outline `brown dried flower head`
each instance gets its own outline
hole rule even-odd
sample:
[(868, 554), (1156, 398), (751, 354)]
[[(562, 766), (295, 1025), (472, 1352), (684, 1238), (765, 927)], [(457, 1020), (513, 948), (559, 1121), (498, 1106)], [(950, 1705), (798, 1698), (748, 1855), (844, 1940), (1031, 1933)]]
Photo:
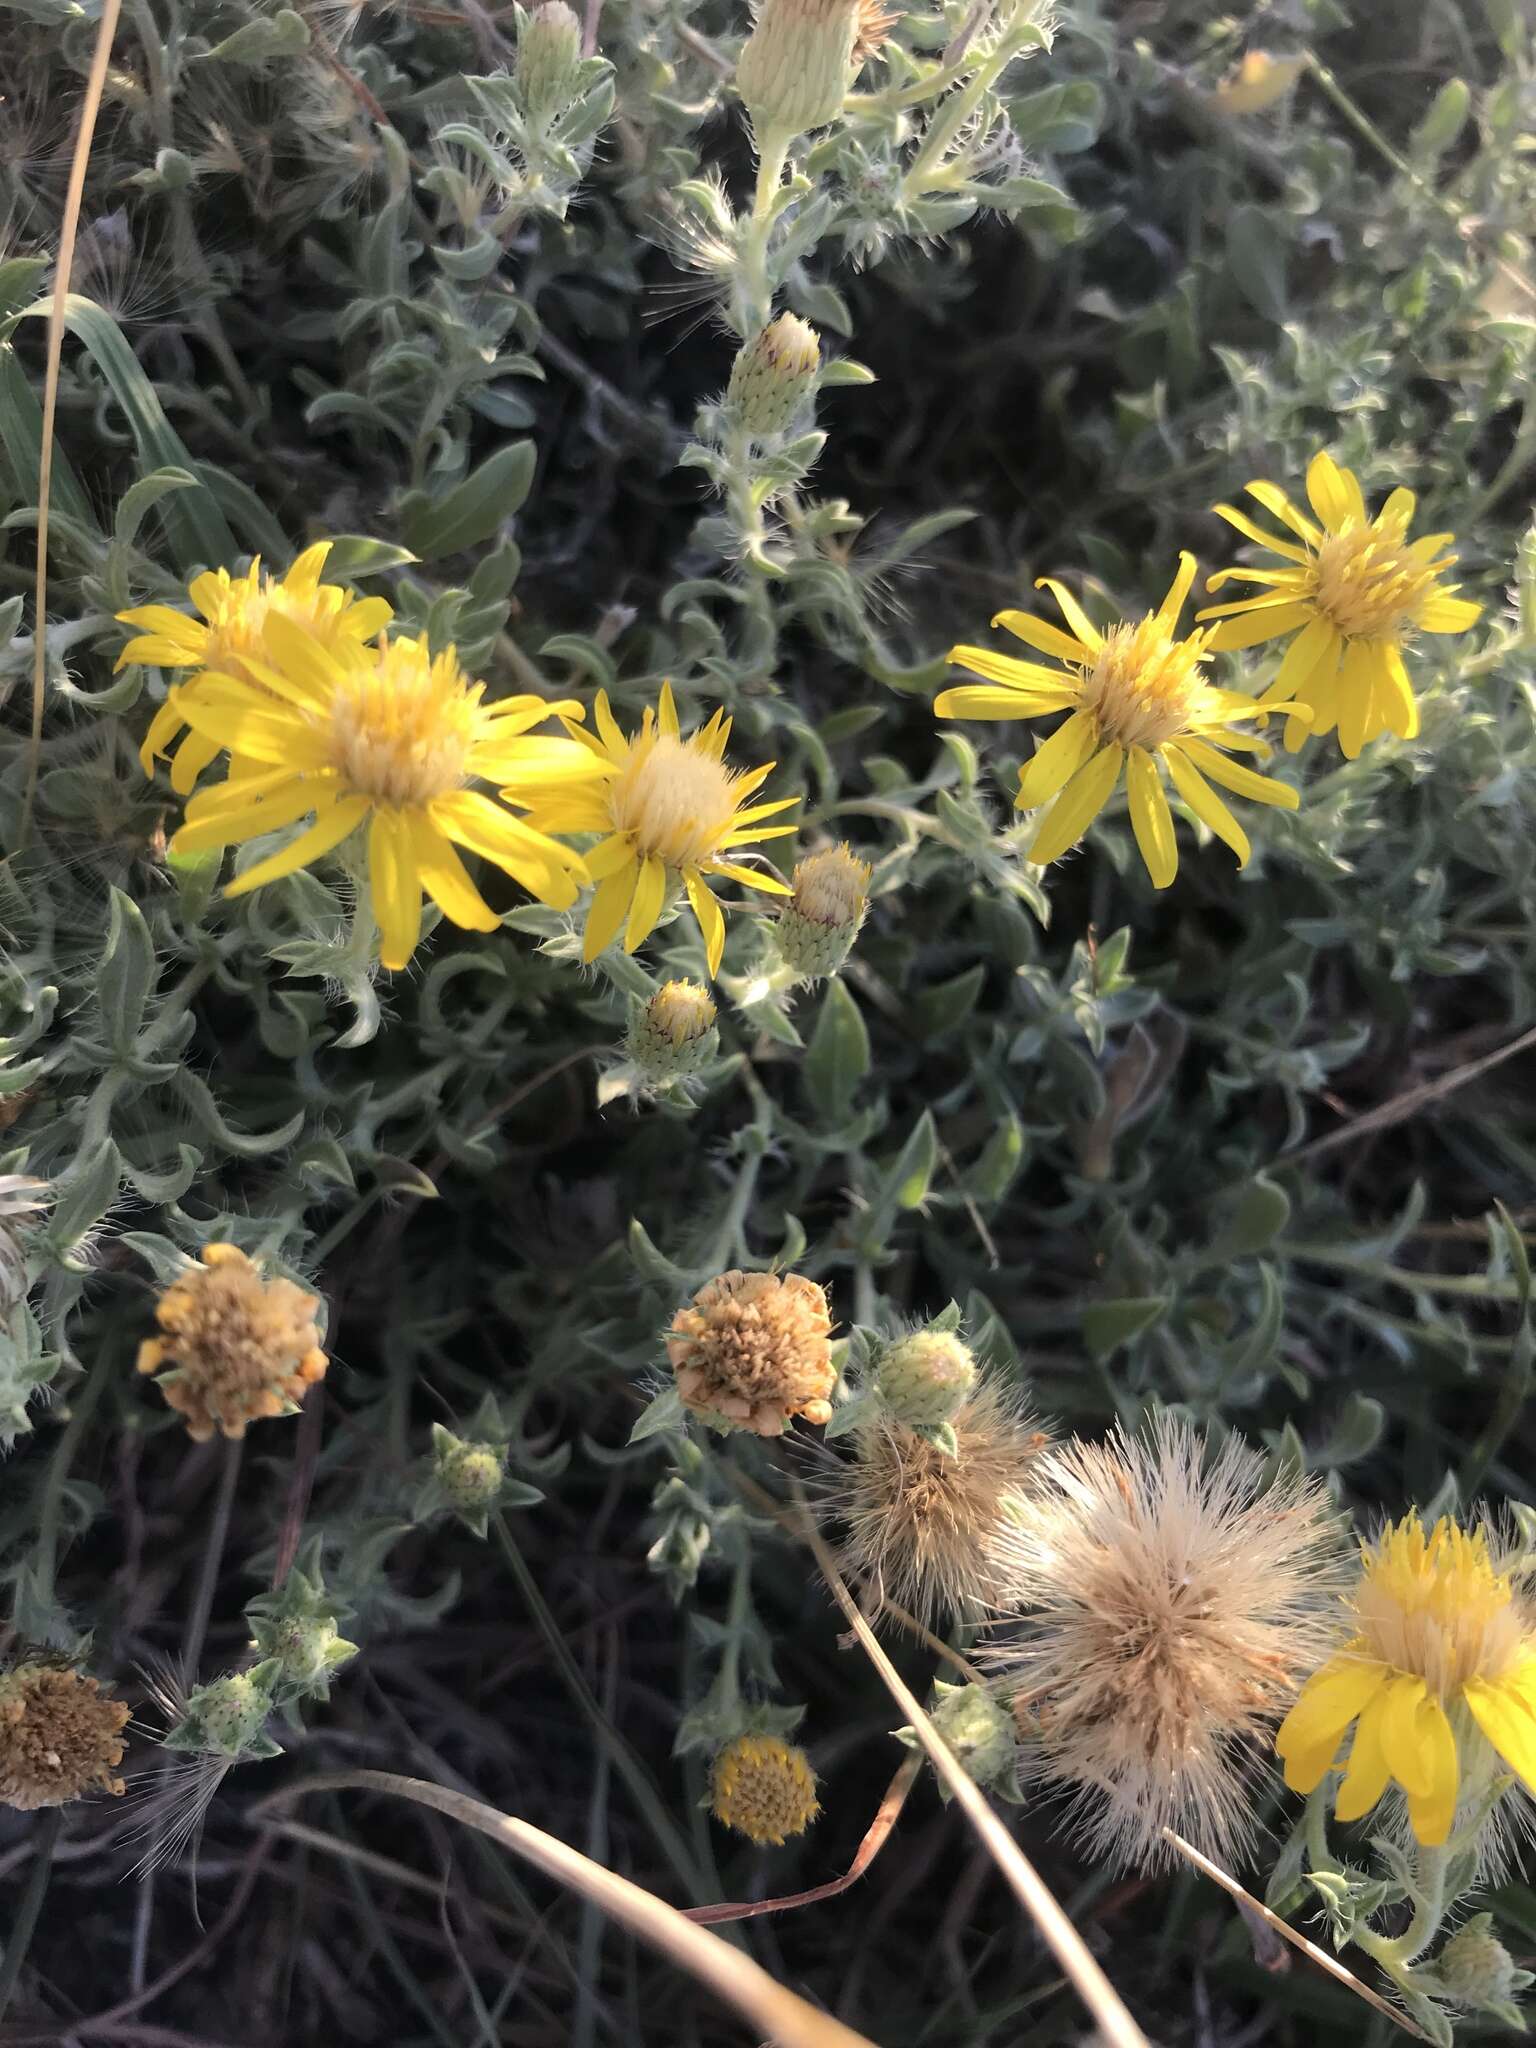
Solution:
[(1265, 1460), (1234, 1436), (1208, 1460), (1205, 1441), (1184, 1421), (1163, 1418), (1145, 1440), (1116, 1435), (1102, 1446), (1073, 1442), (1051, 1454), (1000, 1553), (1014, 1617), (990, 1655), (1011, 1689), (1025, 1742), (1026, 1770), (1069, 1796), (1071, 1818), (1090, 1852), (1123, 1867), (1154, 1868), (1176, 1860), (1162, 1833), (1169, 1827), (1212, 1856), (1229, 1859), (1255, 1832), (1248, 1780), (1275, 1724), (1336, 1638), (1341, 1545), (1324, 1489), (1295, 1475), (1283, 1476), (1264, 1491)]
[(896, 25), (902, 18), (901, 10), (887, 10), (879, 0), (859, 0), (856, 17), (855, 63), (860, 64), (880, 54), (890, 39)]
[(19, 1665), (0, 1676), (0, 1803), (22, 1810), (65, 1804), (95, 1789), (121, 1797), (125, 1783), (114, 1773), (124, 1754), (121, 1733), (130, 1716), (127, 1704), (101, 1693), (97, 1681), (66, 1666), (33, 1662)]
[(325, 1374), (328, 1360), (318, 1341), (318, 1299), (285, 1278), (265, 1280), (252, 1260), (234, 1245), (215, 1243), (204, 1247), (201, 1266), (192, 1267), (163, 1292), (155, 1310), (161, 1333), (140, 1345), (136, 1366), (142, 1374), (160, 1373), (158, 1384), (168, 1404), (182, 1415), (191, 1438), (204, 1442), (218, 1430), (231, 1439), (243, 1436), (250, 1421), (285, 1413)]
[(730, 1271), (707, 1283), (674, 1317), (667, 1349), (683, 1404), (714, 1425), (778, 1437), (797, 1415), (820, 1425), (831, 1419), (830, 1395), (837, 1379), (830, 1348), (831, 1322), (823, 1288), (803, 1276)]
[(931, 1626), (947, 1614), (974, 1620), (991, 1607), (997, 1587), (996, 1552), (1034, 1479), (1035, 1469), (1050, 1440), (1018, 1394), (993, 1377), (981, 1377), (952, 1417), (955, 1453), (901, 1422), (883, 1403), (852, 1431), (852, 1457), (823, 1496), (822, 1511), (828, 1521), (842, 1524), (839, 1568)]

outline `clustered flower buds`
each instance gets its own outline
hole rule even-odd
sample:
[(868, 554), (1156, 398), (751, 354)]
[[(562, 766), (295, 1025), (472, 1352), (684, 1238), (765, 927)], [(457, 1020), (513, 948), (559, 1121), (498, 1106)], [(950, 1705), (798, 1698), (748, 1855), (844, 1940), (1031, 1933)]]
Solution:
[(42, 1662), (21, 1663), (0, 1676), (0, 1803), (23, 1811), (65, 1804), (96, 1788), (121, 1797), (125, 1782), (114, 1773), (124, 1754), (121, 1733), (130, 1716), (127, 1704), (101, 1693), (97, 1680), (65, 1666)]
[(972, 1352), (952, 1331), (925, 1327), (893, 1343), (879, 1358), (875, 1376), (878, 1389), (894, 1417), (916, 1431), (937, 1431), (952, 1423), (975, 1387), (978, 1369)]
[(823, 1288), (804, 1276), (730, 1271), (707, 1283), (674, 1317), (667, 1347), (682, 1403), (716, 1428), (749, 1430), (763, 1436), (779, 1436), (796, 1416), (821, 1425), (831, 1419), (830, 1395), (837, 1379), (830, 1346), (831, 1322)]
[(317, 1336), (318, 1299), (283, 1277), (265, 1281), (253, 1261), (233, 1244), (213, 1243), (204, 1248), (201, 1267), (192, 1267), (160, 1296), (155, 1315), (162, 1334), (141, 1343), (136, 1364), (140, 1373), (155, 1374), (167, 1404), (183, 1416), (190, 1437), (203, 1442), (219, 1430), (228, 1438), (240, 1438), (252, 1420), (280, 1415), (303, 1398), (310, 1385), (324, 1376), (328, 1361)]
[(778, 947), (787, 965), (806, 980), (819, 980), (834, 974), (847, 959), (867, 912), (871, 865), (855, 856), (845, 843), (813, 854), (795, 866), (792, 898), (780, 913), (777, 929)]
[(515, 81), (525, 113), (536, 123), (555, 120), (575, 102), (580, 76), (582, 30), (580, 20), (564, 0), (545, 0), (522, 21), (517, 47)]
[(647, 1083), (658, 1087), (691, 1077), (707, 1064), (718, 1049), (717, 1006), (704, 988), (689, 980), (671, 980), (661, 986), (644, 1006), (634, 1010), (624, 1048)]
[(727, 1744), (716, 1756), (711, 1773), (710, 1811), (720, 1823), (747, 1836), (754, 1844), (781, 1846), (788, 1838), (802, 1834), (819, 1811), (814, 1774), (804, 1751), (769, 1733), (747, 1732)]
[(725, 402), (755, 441), (768, 441), (790, 430), (815, 389), (821, 366), (820, 345), (816, 330), (798, 316), (785, 312), (773, 319), (739, 350), (733, 362)]
[(831, 122), (840, 111), (854, 72), (854, 49), (859, 34), (860, 0), (762, 0), (753, 29), (737, 62), (736, 89), (749, 114), (760, 151)]

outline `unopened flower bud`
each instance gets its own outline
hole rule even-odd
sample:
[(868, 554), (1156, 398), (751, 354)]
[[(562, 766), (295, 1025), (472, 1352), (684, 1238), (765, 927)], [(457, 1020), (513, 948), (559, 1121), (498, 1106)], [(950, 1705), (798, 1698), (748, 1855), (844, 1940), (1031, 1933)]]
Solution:
[(646, 1081), (657, 1086), (696, 1074), (714, 1055), (718, 1047), (717, 1007), (706, 990), (689, 980), (667, 981), (631, 1019), (624, 1048)]
[(240, 1758), (260, 1734), (273, 1708), (273, 1696), (255, 1673), (233, 1673), (198, 1689), (188, 1701), (188, 1722), (194, 1721), (206, 1748), (232, 1758)]
[(897, 1341), (882, 1354), (877, 1367), (878, 1389), (894, 1415), (913, 1429), (936, 1430), (953, 1421), (975, 1386), (978, 1371), (971, 1351), (950, 1331), (925, 1328)]
[(574, 103), (581, 56), (582, 24), (564, 0), (544, 0), (524, 21), (517, 45), (515, 79), (525, 113), (535, 122), (554, 120)]
[(1508, 2005), (1516, 1988), (1517, 1971), (1512, 1957), (1493, 1933), (1493, 1916), (1485, 1912), (1468, 1921), (1447, 1943), (1436, 1961), (1435, 1972), (1446, 1995), (1457, 2003), (1474, 2009)]
[(859, 31), (859, 0), (761, 0), (752, 32), (737, 62), (736, 89), (750, 116), (760, 150), (768, 137), (786, 140), (834, 121), (841, 109), (854, 72), (854, 50)]
[(984, 1787), (1005, 1789), (1013, 1785), (1016, 1757), (1016, 1739), (1011, 1715), (986, 1687), (976, 1683), (951, 1688), (941, 1682), (938, 1689), (942, 1697), (930, 1716), (934, 1726), (973, 1779)]
[(290, 1615), (277, 1622), (267, 1631), (262, 1647), (281, 1667), (283, 1679), (292, 1684), (309, 1687), (327, 1675), (341, 1659), (336, 1647), (341, 1643), (339, 1630), (333, 1617)]
[(743, 1733), (718, 1753), (712, 1766), (710, 1808), (715, 1818), (760, 1845), (779, 1845), (804, 1831), (819, 1811), (814, 1775), (804, 1751), (769, 1733)]
[(871, 866), (854, 855), (845, 843), (816, 853), (797, 864), (793, 879), (793, 895), (780, 914), (777, 926), (778, 949), (787, 965), (806, 980), (824, 979), (837, 971), (848, 957), (867, 911)]
[(734, 361), (727, 390), (727, 402), (755, 440), (768, 440), (789, 430), (815, 388), (820, 369), (820, 345), (815, 329), (795, 315), (783, 312), (740, 349)]
[(437, 1477), (451, 1506), (459, 1512), (472, 1514), (490, 1507), (500, 1491), (505, 1475), (505, 1456), (500, 1445), (457, 1439), (445, 1430), (436, 1438), (434, 1453)]

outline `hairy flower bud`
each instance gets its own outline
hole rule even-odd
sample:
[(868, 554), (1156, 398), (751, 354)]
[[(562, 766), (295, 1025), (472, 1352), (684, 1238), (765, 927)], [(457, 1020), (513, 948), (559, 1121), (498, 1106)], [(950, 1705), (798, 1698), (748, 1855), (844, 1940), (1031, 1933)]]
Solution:
[(715, 1818), (760, 1845), (781, 1846), (787, 1839), (803, 1832), (819, 1811), (814, 1775), (804, 1751), (770, 1734), (749, 1732), (738, 1737), (719, 1752), (712, 1766), (710, 1808)]
[(984, 1787), (1007, 1790), (1013, 1788), (1016, 1764), (1017, 1739), (1012, 1715), (986, 1687), (975, 1682), (954, 1687), (939, 1681), (936, 1688), (940, 1699), (930, 1715), (934, 1726), (973, 1779)]
[(972, 1353), (951, 1331), (925, 1328), (897, 1341), (882, 1354), (877, 1365), (877, 1387), (898, 1420), (917, 1430), (936, 1430), (953, 1421), (975, 1386), (978, 1371)]
[(273, 1708), (273, 1696), (259, 1675), (267, 1667), (259, 1667), (257, 1672), (231, 1673), (196, 1690), (188, 1700), (187, 1723), (194, 1726), (204, 1748), (233, 1759), (241, 1758), (259, 1736)]
[(1517, 1987), (1517, 1973), (1513, 1958), (1494, 1934), (1492, 1914), (1483, 1913), (1470, 1920), (1449, 1939), (1435, 1963), (1435, 1973), (1446, 1995), (1457, 2003), (1474, 2009), (1508, 2005)]
[(789, 430), (816, 386), (821, 360), (817, 331), (796, 315), (782, 312), (739, 350), (732, 365), (726, 401), (755, 440), (768, 440)]
[(436, 1473), (451, 1506), (459, 1512), (473, 1514), (486, 1508), (496, 1499), (505, 1478), (505, 1455), (500, 1445), (457, 1439), (444, 1430), (433, 1446)]
[(708, 1283), (675, 1315), (667, 1348), (682, 1403), (717, 1428), (750, 1430), (762, 1436), (779, 1436), (797, 1415), (819, 1425), (831, 1420), (830, 1395), (837, 1379), (830, 1348), (831, 1324), (823, 1288), (803, 1276), (731, 1271)]
[(786, 140), (832, 122), (840, 111), (854, 71), (854, 50), (859, 31), (859, 0), (761, 0), (752, 33), (737, 60), (736, 89), (750, 116), (760, 151), (769, 136)]
[(162, 1334), (140, 1344), (136, 1365), (141, 1373), (161, 1375), (157, 1382), (168, 1405), (182, 1415), (194, 1441), (207, 1441), (218, 1430), (231, 1439), (243, 1436), (250, 1420), (277, 1416), (293, 1406), (325, 1372), (328, 1358), (318, 1344), (318, 1299), (284, 1278), (266, 1281), (249, 1257), (232, 1244), (212, 1243), (204, 1247), (201, 1266), (192, 1267), (161, 1294), (155, 1313)]
[(718, 1047), (717, 1006), (704, 988), (686, 979), (666, 982), (631, 1019), (625, 1042), (625, 1051), (648, 1083), (660, 1085), (696, 1074), (714, 1055)]
[(787, 966), (807, 980), (824, 979), (837, 971), (848, 957), (866, 914), (872, 868), (842, 843), (812, 855), (795, 866), (792, 900), (782, 908), (777, 925), (778, 948)]
[(120, 1797), (124, 1790), (123, 1780), (114, 1774), (124, 1752), (121, 1732), (130, 1717), (128, 1705), (100, 1693), (97, 1681), (61, 1665), (26, 1662), (0, 1675), (0, 1803), (23, 1811), (65, 1804), (96, 1788)]
[(515, 79), (525, 113), (535, 122), (553, 121), (574, 103), (581, 59), (581, 23), (565, 0), (545, 0), (523, 22), (517, 45)]

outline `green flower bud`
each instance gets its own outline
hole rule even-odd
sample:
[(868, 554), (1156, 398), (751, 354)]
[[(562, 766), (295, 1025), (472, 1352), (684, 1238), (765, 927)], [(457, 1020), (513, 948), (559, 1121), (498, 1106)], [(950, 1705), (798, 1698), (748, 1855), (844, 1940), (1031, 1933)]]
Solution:
[(760, 150), (768, 138), (784, 141), (832, 122), (839, 114), (853, 75), (859, 16), (859, 0), (762, 0), (753, 30), (737, 62), (736, 89), (749, 114)]
[(1436, 1961), (1435, 1972), (1446, 1995), (1461, 2005), (1475, 2009), (1508, 2005), (1517, 1987), (1517, 1971), (1512, 1957), (1493, 1933), (1493, 1916), (1484, 1912), (1466, 1923), (1447, 1943)]
[(915, 1430), (937, 1430), (952, 1422), (975, 1386), (978, 1371), (971, 1351), (950, 1331), (924, 1328), (896, 1342), (883, 1353), (877, 1365), (877, 1386), (894, 1416)]
[(814, 391), (820, 368), (820, 347), (816, 331), (793, 313), (779, 315), (739, 350), (732, 368), (726, 396), (727, 406), (739, 417), (755, 440), (769, 440), (788, 431)]
[(836, 972), (848, 957), (867, 911), (871, 866), (854, 855), (845, 843), (817, 853), (798, 863), (793, 874), (793, 896), (780, 913), (777, 926), (778, 948), (786, 964), (807, 981), (824, 979)]
[(188, 1702), (187, 1722), (194, 1723), (206, 1748), (231, 1758), (241, 1758), (259, 1736), (273, 1708), (273, 1697), (256, 1672), (233, 1673), (195, 1690)]
[(974, 1683), (952, 1688), (939, 1683), (940, 1700), (930, 1716), (935, 1727), (974, 1780), (980, 1785), (1007, 1787), (1012, 1785), (1016, 1756), (1016, 1735), (1010, 1714), (984, 1686)]
[(658, 1086), (696, 1074), (718, 1051), (717, 1008), (707, 991), (697, 984), (684, 980), (667, 982), (632, 1016), (625, 1041), (626, 1052), (646, 1081)]
[(439, 1443), (436, 1452), (437, 1476), (452, 1507), (459, 1512), (473, 1514), (489, 1507), (496, 1499), (505, 1478), (505, 1462), (503, 1449), (495, 1444), (460, 1440), (449, 1436), (447, 1445)]
[(265, 1633), (261, 1648), (281, 1666), (283, 1679), (290, 1683), (308, 1687), (325, 1677), (354, 1647), (341, 1642), (339, 1630), (333, 1617), (290, 1615), (275, 1622)]
[(515, 71), (516, 86), (525, 112), (535, 122), (551, 122), (570, 107), (576, 98), (581, 54), (582, 29), (577, 15), (561, 0), (545, 0), (523, 22), (518, 40)]

